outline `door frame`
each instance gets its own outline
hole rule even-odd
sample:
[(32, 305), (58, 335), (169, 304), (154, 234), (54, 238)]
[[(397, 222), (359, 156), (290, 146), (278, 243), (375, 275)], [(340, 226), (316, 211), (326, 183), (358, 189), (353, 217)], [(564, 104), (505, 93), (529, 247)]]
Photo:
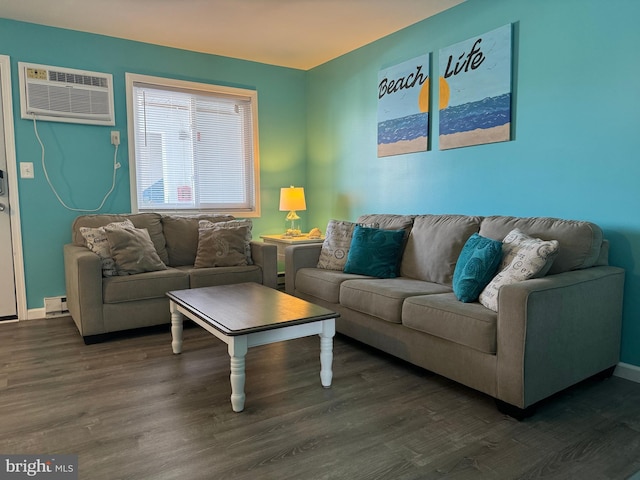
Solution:
[(13, 107), (13, 98), (11, 84), (12, 75), (10, 57), (5, 55), (0, 55), (0, 76), (2, 97), (0, 99), (2, 106), (7, 169), (9, 197), (9, 212), (11, 224), (11, 231), (13, 254), (13, 260), (18, 320), (27, 320), (26, 294), (20, 218), (18, 187), (18, 170), (15, 143)]

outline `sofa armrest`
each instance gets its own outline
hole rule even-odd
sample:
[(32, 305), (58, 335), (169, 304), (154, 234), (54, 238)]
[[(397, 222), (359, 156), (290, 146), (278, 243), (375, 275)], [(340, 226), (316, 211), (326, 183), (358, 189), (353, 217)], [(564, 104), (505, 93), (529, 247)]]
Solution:
[(251, 253), (254, 264), (260, 266), (262, 270), (262, 284), (273, 289), (277, 288), (277, 246), (273, 244), (267, 244), (263, 242), (256, 241), (252, 241), (250, 245), (251, 249)]
[(85, 247), (68, 244), (63, 246), (67, 307), (82, 336), (87, 336), (105, 333), (105, 328), (103, 320), (102, 267), (100, 257)]
[(302, 268), (312, 268), (316, 267), (319, 259), (322, 246), (321, 243), (310, 244), (290, 245), (285, 248), (285, 292), (293, 296), (295, 289), (295, 279), (297, 271)]
[(619, 360), (620, 347), (624, 281), (624, 270), (616, 267), (600, 266), (525, 281), (501, 287), (498, 300), (497, 339), (497, 369), (496, 384), (497, 398), (520, 408), (525, 408), (536, 402), (617, 364)]

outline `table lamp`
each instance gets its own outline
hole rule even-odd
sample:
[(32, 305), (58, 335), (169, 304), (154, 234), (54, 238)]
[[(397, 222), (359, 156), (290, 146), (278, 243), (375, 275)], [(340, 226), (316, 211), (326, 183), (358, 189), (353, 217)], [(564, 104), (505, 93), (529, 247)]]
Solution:
[(286, 217), (286, 220), (291, 222), (291, 226), (285, 233), (286, 236), (300, 236), (301, 232), (300, 229), (296, 228), (295, 221), (300, 218), (295, 211), (306, 210), (306, 205), (304, 192), (304, 188), (291, 186), (281, 188), (279, 210), (289, 212)]

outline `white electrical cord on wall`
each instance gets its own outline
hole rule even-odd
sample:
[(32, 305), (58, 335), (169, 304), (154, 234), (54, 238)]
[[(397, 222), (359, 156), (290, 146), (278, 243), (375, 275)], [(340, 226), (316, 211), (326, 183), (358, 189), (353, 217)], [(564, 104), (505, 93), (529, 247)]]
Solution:
[(116, 173), (120, 165), (117, 161), (118, 145), (115, 145), (113, 161), (113, 174), (111, 187), (104, 197), (102, 201), (98, 207), (94, 209), (83, 209), (70, 207), (63, 201), (50, 180), (46, 167), (45, 160), (45, 147), (38, 133), (36, 121), (36, 115), (33, 116), (34, 133), (41, 147), (41, 160), (42, 166), (46, 180), (57, 199), (63, 207), (71, 211), (80, 212), (96, 212), (102, 209), (106, 201), (115, 188), (116, 182)]

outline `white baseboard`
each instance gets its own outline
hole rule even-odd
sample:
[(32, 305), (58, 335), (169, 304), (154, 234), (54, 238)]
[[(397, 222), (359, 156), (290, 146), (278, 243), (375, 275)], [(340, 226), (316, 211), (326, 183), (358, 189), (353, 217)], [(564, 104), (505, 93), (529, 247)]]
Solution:
[(626, 363), (620, 362), (617, 366), (614, 372), (614, 376), (622, 378), (639, 383), (640, 383), (640, 367)]
[(26, 320), (35, 320), (42, 319), (46, 317), (46, 312), (44, 306), (43, 308), (33, 309), (28, 309), (27, 314), (27, 316)]
[(43, 308), (32, 309), (28, 309), (27, 314), (27, 318), (23, 320), (38, 320), (48, 318), (54, 318), (59, 317), (70, 316), (68, 311), (57, 313), (53, 313), (47, 314), (46, 310), (43, 306)]

